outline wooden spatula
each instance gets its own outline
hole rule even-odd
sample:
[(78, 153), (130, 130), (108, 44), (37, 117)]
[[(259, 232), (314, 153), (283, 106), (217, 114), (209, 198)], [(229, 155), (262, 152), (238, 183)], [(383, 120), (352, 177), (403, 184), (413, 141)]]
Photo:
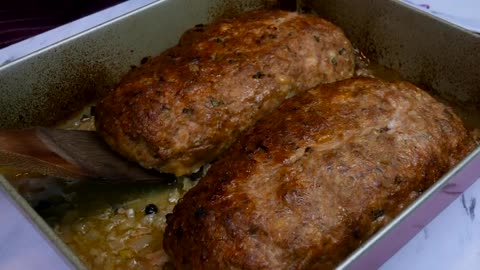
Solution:
[(6, 166), (12, 168), (68, 179), (87, 179), (108, 182), (144, 181), (172, 181), (175, 176), (168, 174), (163, 174), (153, 170), (147, 170), (134, 163), (123, 158), (112, 151), (94, 131), (65, 130), (44, 128), (35, 128), (19, 130), (0, 130), (0, 166)]

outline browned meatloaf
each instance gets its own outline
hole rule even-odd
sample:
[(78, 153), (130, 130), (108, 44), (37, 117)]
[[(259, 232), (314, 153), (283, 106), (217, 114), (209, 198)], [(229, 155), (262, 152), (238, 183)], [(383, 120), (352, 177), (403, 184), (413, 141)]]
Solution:
[(324, 85), (288, 100), (270, 115), (261, 120), (225, 153), (225, 158), (214, 164), (204, 178), (188, 192), (167, 219), (168, 223), (165, 234), (164, 247), (178, 269), (331, 269), (381, 227), (389, 221), (463, 157), (471, 148), (467, 132), (451, 110), (411, 84), (405, 82), (389, 83), (373, 79), (360, 78)]
[(226, 19), (207, 26), (199, 25), (185, 33), (177, 45), (128, 74), (118, 87), (98, 104), (96, 128), (113, 149), (132, 160), (139, 162), (142, 166), (180, 175), (191, 173), (215, 158), (233, 143), (242, 131), (250, 127), (260, 118), (277, 107), (286, 98), (322, 83), (330, 82), (351, 77), (354, 69), (354, 58), (352, 46), (339, 28), (317, 16), (281, 11), (254, 11), (233, 19)]

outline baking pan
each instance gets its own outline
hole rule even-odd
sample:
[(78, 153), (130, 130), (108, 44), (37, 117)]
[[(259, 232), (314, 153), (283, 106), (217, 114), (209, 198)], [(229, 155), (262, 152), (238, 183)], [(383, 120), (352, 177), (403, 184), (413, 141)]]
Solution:
[[(399, 1), (369, 0), (304, 0), (299, 3), (299, 7), (307, 11), (311, 11), (339, 25), (357, 48), (373, 61), (400, 72), (402, 77), (429, 91), (435, 96), (445, 100), (457, 107), (457, 114), (462, 115), (468, 126), (480, 128), (480, 36), (431, 15), (419, 11)], [(473, 152), (428, 190), (394, 220), (372, 237), (338, 267), (340, 269), (375, 269), (379, 267), (414, 236), (476, 180), (480, 177), (480, 147)]]
[[(274, 6), (278, 1), (165, 0), (153, 3), (74, 36), (66, 37), (60, 42), (0, 67), (0, 128), (26, 127), (39, 125), (50, 126), (67, 117), (114, 85), (131, 67), (139, 65), (143, 58), (157, 54), (176, 43), (183, 31), (196, 24), (207, 22), (223, 14), (233, 14), (249, 9)], [(400, 72), (402, 76), (462, 109), (459, 113), (466, 116), (469, 125), (478, 127), (480, 96), (480, 51), (480, 37), (394, 0), (306, 0), (297, 2), (298, 8), (318, 14), (341, 26), (354, 44), (372, 60)], [(472, 153), (427, 191), (393, 221), (375, 235), (341, 264), (338, 268), (359, 269), (375, 269), (393, 254), (480, 176), (480, 147)], [(16, 192), (4, 178), (0, 176), (0, 184), (22, 208), (30, 218), (75, 267), (82, 267), (79, 261)], [(280, 1), (288, 6), (293, 6), (294, 1)]]

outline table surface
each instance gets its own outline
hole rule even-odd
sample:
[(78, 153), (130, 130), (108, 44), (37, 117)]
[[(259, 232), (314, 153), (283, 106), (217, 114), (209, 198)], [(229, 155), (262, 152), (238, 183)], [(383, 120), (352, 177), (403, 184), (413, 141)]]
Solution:
[[(476, 214), (476, 202), (480, 195), (480, 178), (452, 203), (381, 267), (383, 269), (480, 269), (480, 229), (480, 220)], [(68, 269), (68, 265), (48, 243), (35, 227), (26, 222), (26, 217), (20, 213), (9, 197), (4, 191), (0, 190), (0, 213), (2, 213), (0, 220), (0, 269)], [(0, 50), (0, 66), (48, 45), (57, 42), (63, 37), (88, 29), (104, 21), (118, 16), (156, 0), (131, 0), (62, 26)], [(473, 31), (480, 32), (480, 0), (432, 0), (428, 1), (416, 0), (409, 0), (404, 2)]]

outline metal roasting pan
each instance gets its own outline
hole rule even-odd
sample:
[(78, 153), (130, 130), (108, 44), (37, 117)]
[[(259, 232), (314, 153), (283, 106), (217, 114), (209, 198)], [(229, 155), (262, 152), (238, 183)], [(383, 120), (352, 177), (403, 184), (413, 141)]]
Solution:
[[(116, 83), (133, 65), (138, 66), (144, 57), (153, 56), (174, 45), (185, 30), (196, 24), (208, 22), (219, 16), (239, 13), (244, 10), (262, 7), (271, 7), (277, 4), (283, 7), (296, 8), (315, 13), (342, 27), (354, 45), (374, 61), (400, 72), (404, 78), (461, 107), (469, 108), (474, 122), (480, 123), (480, 36), (462, 29), (395, 0), (309, 0), (297, 1), (251, 0), (240, 1), (226, 0), (159, 0), (83, 32), (70, 36), (65, 36), (63, 40), (0, 67), (0, 128), (15, 128), (35, 126), (50, 126), (69, 116)], [(480, 176), (480, 146), (442, 178), (395, 219), (371, 238), (339, 265), (338, 269), (374, 269), (380, 266), (464, 191)], [(64, 261), (67, 267), (84, 268), (80, 261), (56, 235), (53, 231), (0, 174), (0, 191), (6, 194), (18, 213), (23, 217)]]

